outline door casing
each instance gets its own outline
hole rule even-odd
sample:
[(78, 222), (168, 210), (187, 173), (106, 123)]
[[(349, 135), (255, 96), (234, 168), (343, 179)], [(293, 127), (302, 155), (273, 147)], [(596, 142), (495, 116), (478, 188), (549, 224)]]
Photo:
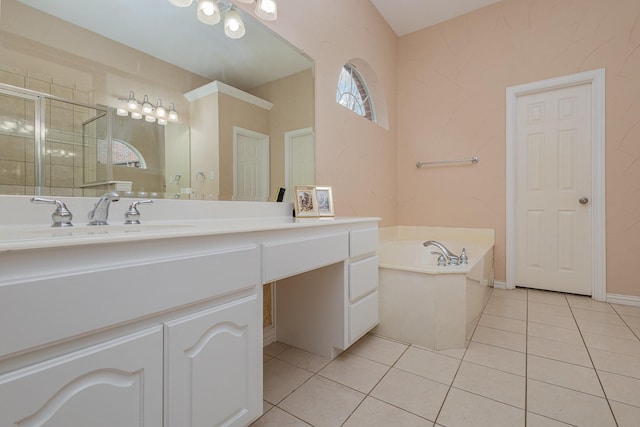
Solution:
[(506, 289), (513, 289), (516, 285), (516, 259), (515, 255), (516, 239), (516, 146), (517, 142), (516, 125), (516, 100), (520, 96), (583, 84), (590, 84), (592, 97), (592, 179), (591, 206), (592, 210), (591, 221), (592, 236), (591, 255), (591, 280), (592, 298), (598, 301), (606, 301), (606, 257), (605, 198), (605, 69), (594, 70), (520, 85), (506, 88), (506, 200), (507, 204), (506, 221)]

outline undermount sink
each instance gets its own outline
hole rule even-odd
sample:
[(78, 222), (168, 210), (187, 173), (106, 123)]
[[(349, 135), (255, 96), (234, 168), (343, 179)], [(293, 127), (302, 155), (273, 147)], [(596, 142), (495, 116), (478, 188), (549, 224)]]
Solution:
[(84, 236), (115, 235), (131, 233), (160, 232), (169, 232), (184, 229), (193, 226), (190, 224), (139, 224), (123, 225), (118, 225), (88, 226), (90, 225), (55, 228), (51, 227), (47, 228), (30, 229), (25, 231), (26, 235), (36, 238), (41, 237), (56, 237), (73, 236), (77, 237)]

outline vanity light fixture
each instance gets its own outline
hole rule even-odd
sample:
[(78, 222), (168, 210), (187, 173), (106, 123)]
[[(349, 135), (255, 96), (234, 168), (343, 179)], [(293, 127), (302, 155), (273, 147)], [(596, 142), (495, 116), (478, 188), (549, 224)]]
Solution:
[(160, 125), (164, 126), (168, 124), (168, 122), (178, 122), (178, 114), (176, 111), (173, 103), (171, 103), (168, 111), (163, 105), (161, 99), (158, 99), (155, 107), (150, 103), (148, 95), (144, 95), (142, 105), (139, 104), (135, 98), (133, 90), (131, 91), (128, 99), (120, 98), (119, 99), (123, 104), (118, 106), (116, 109), (116, 115), (125, 117), (129, 115), (134, 119), (139, 120), (144, 117), (145, 121), (152, 123), (156, 122)]
[[(245, 34), (246, 30), (243, 22), (234, 5), (228, 0), (197, 0), (197, 18), (202, 22), (209, 25), (214, 25), (221, 21), (221, 15), (225, 14), (224, 27), (225, 34), (230, 38), (235, 39), (241, 38)], [(258, 17), (265, 20), (277, 20), (277, 4), (276, 0), (257, 0), (255, 12)], [(186, 7), (192, 5), (192, 0), (169, 0), (170, 3), (179, 7)], [(256, 0), (235, 0), (242, 3), (251, 4)]]

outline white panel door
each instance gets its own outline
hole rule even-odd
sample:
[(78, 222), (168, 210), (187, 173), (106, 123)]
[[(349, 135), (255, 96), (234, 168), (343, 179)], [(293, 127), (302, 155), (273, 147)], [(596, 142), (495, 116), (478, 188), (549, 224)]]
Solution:
[(234, 189), (233, 200), (252, 201), (268, 201), (269, 195), (269, 136), (267, 135), (245, 129), (234, 127), (234, 147), (233, 151), (234, 159), (234, 163), (233, 167), (234, 173), (233, 185)]
[(294, 188), (298, 185), (313, 185), (315, 181), (315, 140), (312, 128), (305, 128), (285, 133), (285, 185), (286, 191), (285, 196), (285, 200), (289, 202), (293, 201)]
[(592, 181), (591, 88), (589, 83), (521, 96), (517, 99), (516, 132), (517, 139), (516, 156), (516, 285), (520, 286), (588, 295), (591, 295), (591, 222), (590, 202)]

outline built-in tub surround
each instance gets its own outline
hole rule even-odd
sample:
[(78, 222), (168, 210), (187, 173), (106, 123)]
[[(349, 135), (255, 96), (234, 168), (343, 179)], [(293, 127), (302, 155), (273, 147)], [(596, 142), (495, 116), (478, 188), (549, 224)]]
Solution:
[[(378, 218), (292, 219), (292, 204), (278, 203), (156, 200), (141, 212), (140, 225), (124, 225), (125, 213), (133, 199), (122, 198), (111, 205), (108, 226), (88, 226), (87, 212), (94, 206), (96, 198), (61, 198), (74, 215), (74, 227), (52, 228), (50, 216), (53, 206), (34, 206), (27, 196), (0, 196), (3, 224), (0, 228), (0, 389), (0, 425), (12, 425), (20, 420), (75, 425), (90, 417), (100, 417), (106, 424), (151, 426), (218, 425), (246, 426), (262, 413), (262, 284), (286, 281), (286, 286), (275, 285), (279, 298), (275, 338), (332, 359), (375, 326), (378, 319), (377, 264)], [(300, 295), (298, 286), (316, 293)]]
[[(465, 340), (477, 322), (493, 287), (493, 260), (494, 230), (476, 229), (405, 226), (380, 228), (379, 263), (379, 288), (380, 322), (373, 332), (377, 334), (405, 342), (437, 350), (464, 347)], [(436, 247), (424, 247), (423, 243), (429, 240), (435, 240), (442, 243), (453, 253), (460, 254), (464, 248), (468, 256), (468, 265), (437, 266), (438, 256), (431, 253)]]

